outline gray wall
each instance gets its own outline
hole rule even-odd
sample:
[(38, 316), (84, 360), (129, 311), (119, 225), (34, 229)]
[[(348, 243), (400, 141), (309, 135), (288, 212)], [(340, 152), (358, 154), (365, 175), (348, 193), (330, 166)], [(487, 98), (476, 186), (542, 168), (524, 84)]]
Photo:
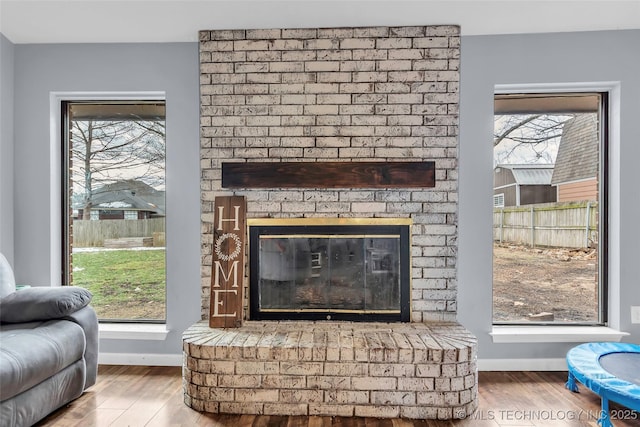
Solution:
[(619, 278), (612, 285), (620, 290), (612, 299), (612, 323), (618, 323), (621, 330), (633, 333), (625, 341), (637, 342), (640, 338), (640, 325), (630, 325), (630, 305), (640, 305), (640, 292), (638, 268), (640, 252), (640, 197), (637, 190), (640, 174), (637, 163), (640, 153), (640, 59), (640, 31), (630, 31), (463, 37), (461, 54), (460, 177), (459, 282), (458, 320), (479, 337), (479, 358), (562, 358), (571, 344), (492, 344), (489, 334), (491, 327), (492, 248), (491, 237), (492, 219), (490, 202), (492, 193), (492, 138), (494, 85), (511, 84), (535, 84), (619, 81), (621, 86), (619, 167), (619, 187), (612, 190), (612, 195), (619, 199), (619, 239), (612, 241), (611, 255), (619, 258)]
[[(49, 223), (47, 219), (49, 205), (49, 91), (118, 91), (164, 90), (167, 95), (168, 323), (172, 332), (166, 342), (102, 341), (102, 352), (180, 353), (180, 333), (199, 318), (200, 296), (198, 110), (198, 60), (197, 43), (149, 45), (15, 45), (15, 237), (16, 274), (19, 281), (46, 285), (49, 279)], [(637, 192), (640, 170), (635, 164), (640, 154), (640, 62), (640, 31), (462, 37), (460, 139), (459, 274), (458, 320), (479, 337), (479, 358), (562, 358), (572, 344), (494, 345), (488, 334), (491, 330), (492, 160), (493, 93), (495, 84), (612, 81), (621, 81), (621, 135), (619, 180), (619, 218), (621, 233), (612, 253), (620, 255), (619, 290), (612, 304), (620, 307), (618, 318), (621, 329), (633, 333), (626, 341), (640, 341), (640, 327), (630, 324), (630, 305), (640, 305), (640, 293), (638, 268), (640, 256), (640, 197)], [(0, 149), (6, 149), (3, 134)], [(6, 107), (4, 96), (0, 101)]]
[(3, 253), (10, 263), (13, 263), (14, 238), (13, 223), (13, 196), (14, 192), (13, 167), (13, 114), (14, 92), (14, 45), (0, 33), (0, 253)]
[(200, 318), (199, 229), (199, 209), (198, 58), (197, 43), (178, 44), (121, 44), (15, 45), (15, 235), (21, 237), (15, 241), (15, 268), (18, 281), (35, 285), (48, 285), (50, 280), (50, 244), (51, 228), (47, 213), (51, 210), (49, 178), (50, 169), (49, 104), (50, 91), (164, 91), (166, 95), (167, 162), (166, 167), (167, 213), (167, 325), (171, 332), (166, 341), (129, 341), (101, 340), (101, 351), (121, 353), (181, 353), (181, 332)]

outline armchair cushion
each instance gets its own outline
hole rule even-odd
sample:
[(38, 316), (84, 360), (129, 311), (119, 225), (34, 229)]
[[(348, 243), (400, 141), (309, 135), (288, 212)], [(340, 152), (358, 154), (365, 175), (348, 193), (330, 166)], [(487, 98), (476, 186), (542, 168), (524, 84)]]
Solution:
[[(44, 381), (55, 373), (59, 372), (83, 358), (85, 350), (85, 335), (81, 327), (72, 321), (62, 320), (51, 320), (46, 322), (38, 322), (29, 324), (13, 325), (5, 324), (2, 328), (2, 349), (0, 353), (0, 379), (2, 386), (0, 393), (0, 400), (4, 401), (21, 393)], [(84, 372), (82, 376), (84, 381)]]
[(54, 288), (36, 287), (13, 292), (0, 300), (0, 323), (15, 323), (50, 320), (67, 316), (87, 306), (91, 300), (92, 295), (88, 290), (78, 287), (67, 286)]

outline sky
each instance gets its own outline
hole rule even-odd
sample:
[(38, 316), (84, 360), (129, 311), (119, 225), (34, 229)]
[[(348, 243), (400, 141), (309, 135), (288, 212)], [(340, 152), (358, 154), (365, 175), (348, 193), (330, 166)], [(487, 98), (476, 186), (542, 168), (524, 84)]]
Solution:
[[(560, 143), (560, 134), (557, 122), (566, 120), (572, 116), (557, 116), (553, 116), (553, 121), (545, 121), (544, 118), (539, 121), (534, 121), (530, 123), (533, 127), (523, 126), (518, 128), (511, 134), (514, 138), (518, 137), (533, 138), (546, 135), (548, 132), (544, 130), (547, 126), (556, 125), (555, 132), (558, 133), (558, 137), (536, 144), (518, 142), (508, 138), (503, 139), (498, 145), (494, 147), (494, 166), (498, 164), (554, 164), (556, 159)], [(500, 134), (505, 130), (528, 115), (500, 115), (495, 117), (494, 126), (494, 134)]]

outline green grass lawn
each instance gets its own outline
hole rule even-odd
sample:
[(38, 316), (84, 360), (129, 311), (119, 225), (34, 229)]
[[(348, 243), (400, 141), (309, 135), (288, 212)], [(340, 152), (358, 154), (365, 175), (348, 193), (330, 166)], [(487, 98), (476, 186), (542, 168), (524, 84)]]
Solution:
[(166, 283), (165, 250), (122, 250), (87, 252), (74, 252), (73, 257), (73, 276), (72, 285), (85, 288), (92, 292), (93, 298), (91, 303), (101, 320), (165, 320)]

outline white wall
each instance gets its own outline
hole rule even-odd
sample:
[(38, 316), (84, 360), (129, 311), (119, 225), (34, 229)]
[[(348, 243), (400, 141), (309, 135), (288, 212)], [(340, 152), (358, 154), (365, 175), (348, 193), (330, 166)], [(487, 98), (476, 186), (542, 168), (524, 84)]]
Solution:
[(516, 84), (539, 84), (601, 82), (620, 82), (620, 147), (611, 147), (612, 153), (618, 153), (619, 166), (612, 171), (611, 179), (620, 183), (611, 190), (611, 196), (621, 204), (611, 216), (612, 236), (610, 252), (614, 258), (610, 264), (612, 281), (611, 322), (631, 334), (625, 341), (640, 341), (640, 325), (630, 325), (630, 305), (640, 305), (640, 292), (638, 268), (640, 256), (640, 195), (637, 188), (640, 181), (640, 169), (637, 164), (640, 153), (640, 50), (640, 31), (630, 31), (463, 37), (461, 54), (460, 175), (459, 279), (458, 320), (479, 337), (479, 359), (530, 358), (563, 358), (572, 344), (493, 344), (488, 334), (491, 330), (492, 282), (492, 155), (493, 97), (495, 85)]
[[(168, 322), (172, 331), (166, 341), (148, 342), (102, 340), (102, 351), (118, 353), (180, 353), (181, 332), (200, 317), (200, 279), (198, 115), (198, 55), (196, 44), (15, 45), (15, 58), (15, 262), (17, 281), (46, 285), (50, 276), (49, 171), (49, 91), (165, 91), (167, 96)], [(488, 334), (491, 330), (492, 160), (493, 93), (495, 84), (515, 84), (619, 81), (621, 89), (619, 189), (620, 210), (617, 214), (622, 232), (613, 250), (619, 257), (618, 279), (619, 291), (612, 302), (620, 307), (618, 318), (620, 329), (633, 333), (626, 341), (640, 342), (640, 326), (630, 324), (630, 305), (640, 305), (639, 267), (640, 251), (640, 196), (637, 190), (640, 174), (636, 159), (640, 158), (640, 68), (640, 31), (463, 37), (461, 61), (460, 168), (458, 320), (479, 337), (479, 358), (484, 359), (528, 359), (563, 358), (567, 349), (575, 344), (493, 344)]]
[(13, 141), (13, 122), (14, 84), (14, 45), (0, 33), (0, 252), (5, 255), (11, 264), (13, 263), (14, 238), (13, 221), (14, 170), (13, 165), (14, 148)]

